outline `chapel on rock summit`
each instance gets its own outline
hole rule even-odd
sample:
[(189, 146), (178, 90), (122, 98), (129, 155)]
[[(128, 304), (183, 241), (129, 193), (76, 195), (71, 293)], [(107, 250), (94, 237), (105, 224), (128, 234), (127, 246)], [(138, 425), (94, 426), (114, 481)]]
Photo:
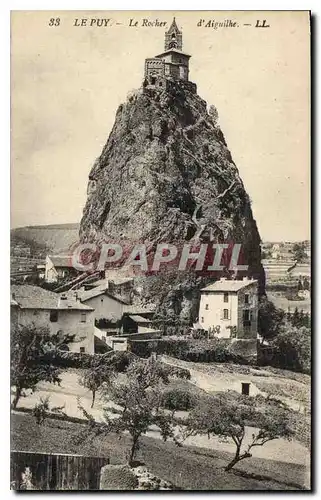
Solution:
[(183, 42), (182, 39), (182, 33), (178, 28), (175, 18), (174, 18), (169, 29), (165, 34), (165, 51), (152, 58), (147, 58), (145, 61), (145, 78), (144, 85), (145, 87), (162, 89), (163, 87), (167, 88), (168, 84), (171, 80), (185, 82), (189, 83), (190, 90), (196, 92), (196, 85), (189, 81), (189, 63), (190, 55), (182, 51)]

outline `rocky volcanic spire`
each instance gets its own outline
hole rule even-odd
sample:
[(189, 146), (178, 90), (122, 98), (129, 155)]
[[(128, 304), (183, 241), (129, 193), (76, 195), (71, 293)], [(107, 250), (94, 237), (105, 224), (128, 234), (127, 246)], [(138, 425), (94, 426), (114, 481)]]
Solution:
[(261, 293), (264, 289), (264, 272), (261, 264), (260, 247), (260, 238), (251, 208), (251, 204), (218, 123), (216, 109), (212, 106), (208, 112), (206, 102), (197, 95), (195, 83), (170, 77), (165, 77), (166, 85), (160, 88), (145, 81), (141, 89), (130, 96), (125, 104), (119, 106), (113, 128), (100, 156), (94, 164), (89, 175), (88, 196), (81, 223), (80, 232), (81, 241), (101, 241), (105, 239), (159, 242), (189, 241), (194, 237), (200, 226), (206, 226), (202, 236), (217, 242), (228, 241), (242, 244), (245, 261), (249, 266), (249, 274), (259, 280)]

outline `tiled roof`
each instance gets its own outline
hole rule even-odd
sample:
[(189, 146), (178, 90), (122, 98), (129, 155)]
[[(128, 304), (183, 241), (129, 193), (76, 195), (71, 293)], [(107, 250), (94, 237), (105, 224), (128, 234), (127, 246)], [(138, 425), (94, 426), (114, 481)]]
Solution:
[(108, 285), (104, 284), (104, 285), (85, 291), (81, 292), (78, 292), (79, 300), (80, 298), (81, 302), (85, 302), (88, 300), (93, 298), (104, 294), (117, 301), (127, 305), (128, 303), (125, 299), (116, 294), (111, 294), (108, 290)]
[(147, 319), (139, 315), (129, 315), (130, 318), (137, 323), (150, 323), (150, 320)]
[(51, 255), (47, 256), (49, 257), (53, 264), (56, 268), (59, 267), (72, 268), (74, 267), (72, 263), (72, 256), (70, 255)]
[(75, 298), (69, 296), (66, 300), (63, 300), (61, 295), (55, 293), (36, 286), (28, 285), (12, 285), (11, 287), (12, 299), (23, 309), (54, 309), (85, 310), (92, 311), (93, 309), (83, 304)]
[(92, 298), (96, 297), (105, 293), (108, 287), (108, 285), (104, 284), (106, 285), (102, 286), (95, 287), (89, 290), (83, 291), (82, 292), (80, 291), (79, 290), (78, 295), (81, 301), (83, 302)]
[(249, 285), (257, 283), (257, 280), (250, 279), (238, 280), (234, 280), (222, 279), (214, 283), (200, 290), (203, 292), (204, 291), (213, 292), (237, 292), (243, 288), (244, 288)]
[(155, 58), (158, 58), (162, 56), (171, 52), (173, 52), (179, 55), (183, 55), (189, 57), (189, 58), (192, 57), (188, 54), (178, 49), (174, 48), (169, 48), (169, 49), (155, 56)]

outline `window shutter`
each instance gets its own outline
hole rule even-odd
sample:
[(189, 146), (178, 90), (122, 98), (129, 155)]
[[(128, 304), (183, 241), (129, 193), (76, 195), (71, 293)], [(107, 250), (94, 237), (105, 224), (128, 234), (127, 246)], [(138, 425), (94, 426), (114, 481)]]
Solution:
[(224, 309), (221, 309), (221, 316), (220, 314), (221, 319), (224, 319)]

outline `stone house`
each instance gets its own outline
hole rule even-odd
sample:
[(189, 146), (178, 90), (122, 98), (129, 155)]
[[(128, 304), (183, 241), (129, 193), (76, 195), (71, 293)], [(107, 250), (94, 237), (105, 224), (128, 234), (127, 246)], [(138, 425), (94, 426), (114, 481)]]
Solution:
[(208, 331), (216, 327), (220, 331), (214, 335), (220, 338), (251, 339), (257, 339), (258, 307), (258, 281), (253, 279), (233, 280), (222, 278), (220, 280), (202, 289), (199, 310), (199, 323), (204, 330)]
[(72, 298), (65, 295), (59, 295), (55, 293), (36, 286), (26, 285), (12, 285), (11, 290), (11, 320), (13, 325), (21, 325), (26, 326), (33, 325), (37, 328), (48, 328), (51, 334), (57, 333), (75, 335), (74, 342), (68, 345), (65, 349), (75, 352), (79, 352), (94, 353), (94, 309), (80, 302), (76, 297)]

